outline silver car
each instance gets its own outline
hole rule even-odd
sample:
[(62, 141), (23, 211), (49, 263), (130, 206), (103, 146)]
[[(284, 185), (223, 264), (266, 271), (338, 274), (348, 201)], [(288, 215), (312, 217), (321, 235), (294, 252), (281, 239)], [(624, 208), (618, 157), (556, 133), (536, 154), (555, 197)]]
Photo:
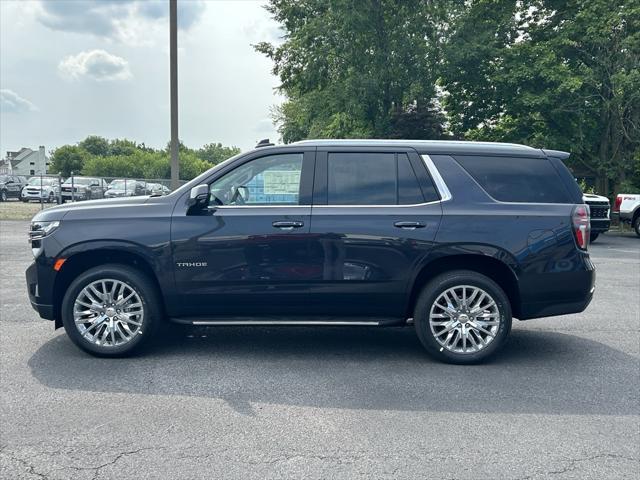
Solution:
[(22, 188), (21, 197), (22, 202), (28, 202), (31, 200), (44, 201), (50, 203), (56, 202), (58, 198), (60, 189), (59, 184), (59, 179), (54, 177), (31, 177), (23, 189)]

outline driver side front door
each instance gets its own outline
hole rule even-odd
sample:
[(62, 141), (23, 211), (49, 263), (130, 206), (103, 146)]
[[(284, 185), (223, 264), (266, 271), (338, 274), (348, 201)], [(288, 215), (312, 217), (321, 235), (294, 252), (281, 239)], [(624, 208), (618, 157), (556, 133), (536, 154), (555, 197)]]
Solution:
[(322, 273), (312, 259), (310, 244), (311, 197), (315, 151), (298, 152), (267, 155), (249, 161), (213, 181), (210, 187), (213, 196), (209, 208), (204, 215), (173, 216), (172, 225), (175, 276), (180, 316), (193, 317), (237, 316), (257, 317), (275, 314), (297, 314), (304, 309), (308, 285)]

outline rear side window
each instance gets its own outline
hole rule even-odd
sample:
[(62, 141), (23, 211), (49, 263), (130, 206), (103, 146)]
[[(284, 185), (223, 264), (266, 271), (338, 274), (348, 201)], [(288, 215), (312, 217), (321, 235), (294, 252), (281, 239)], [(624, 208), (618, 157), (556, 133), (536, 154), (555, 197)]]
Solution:
[(497, 200), (505, 202), (546, 203), (572, 203), (559, 175), (556, 170), (546, 158), (497, 157), (481, 156), (456, 156), (455, 158), (462, 166), (481, 186), (487, 193)]
[(327, 195), (328, 205), (403, 205), (424, 203), (424, 198), (416, 176), (406, 154), (382, 153), (329, 153), (327, 161), (327, 176), (328, 184)]

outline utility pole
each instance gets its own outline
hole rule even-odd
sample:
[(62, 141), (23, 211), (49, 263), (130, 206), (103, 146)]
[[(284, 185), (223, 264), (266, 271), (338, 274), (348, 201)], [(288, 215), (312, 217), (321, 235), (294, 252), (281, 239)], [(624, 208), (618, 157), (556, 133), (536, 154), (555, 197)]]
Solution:
[(170, 12), (170, 105), (171, 127), (171, 187), (173, 191), (179, 187), (179, 164), (178, 149), (179, 143), (178, 134), (178, 78), (177, 65), (178, 61), (177, 56), (177, 0), (169, 0)]

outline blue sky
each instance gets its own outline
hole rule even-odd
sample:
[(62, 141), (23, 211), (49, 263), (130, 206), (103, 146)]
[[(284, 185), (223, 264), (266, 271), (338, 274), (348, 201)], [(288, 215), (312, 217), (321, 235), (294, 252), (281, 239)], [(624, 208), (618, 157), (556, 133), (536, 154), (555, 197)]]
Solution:
[[(169, 138), (168, 1), (105, 0), (29, 1), (1, 0), (0, 8), (0, 156), (8, 150), (45, 145), (48, 150), (64, 144), (77, 142), (91, 134), (131, 139), (155, 147), (165, 146)], [(278, 41), (281, 31), (262, 7), (263, 1), (217, 1), (179, 0), (179, 89), (180, 139), (194, 148), (213, 141), (249, 149), (261, 138), (278, 138), (270, 116), (271, 108), (283, 100), (275, 91), (278, 81), (271, 73), (271, 63), (250, 46), (260, 41)]]

